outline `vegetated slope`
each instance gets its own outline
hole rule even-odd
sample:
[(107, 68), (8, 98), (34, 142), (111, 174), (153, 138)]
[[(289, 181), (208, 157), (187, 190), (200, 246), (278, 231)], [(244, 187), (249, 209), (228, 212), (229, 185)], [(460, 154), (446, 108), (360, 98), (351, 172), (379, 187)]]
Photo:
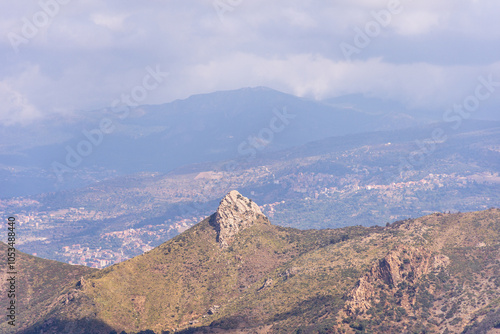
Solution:
[(500, 326), (500, 210), (492, 209), (487, 211), (458, 214), (434, 214), (424, 217), (394, 223), (383, 229), (375, 228), (371, 234), (321, 247), (302, 254), (276, 269), (246, 292), (242, 298), (234, 300), (221, 310), (218, 320), (209, 327), (194, 333), (214, 332), (217, 327), (229, 329), (272, 326), (269, 332), (280, 333), (432, 333), (482, 333)]
[[(82, 266), (75, 266), (51, 260), (42, 259), (16, 250), (14, 271), (16, 274), (8, 274), (8, 269), (6, 260), (0, 269), (0, 304), (4, 310), (10, 305), (10, 299), (7, 292), (10, 288), (7, 279), (15, 275), (15, 300), (16, 312), (15, 327), (8, 324), (9, 319), (2, 315), (0, 323), (0, 332), (5, 333), (14, 333), (19, 328), (28, 326), (34, 323), (35, 318), (47, 316), (51, 307), (58, 303), (67, 303), (60, 296), (67, 286), (74, 283), (81, 277), (94, 272), (98, 270)], [(0, 253), (6, 257), (8, 246), (4, 243), (0, 241)], [(2, 314), (8, 314), (5, 310)]]
[[(233, 191), (223, 199), (216, 213), (180, 235), (145, 254), (89, 275), (69, 288), (68, 292), (79, 296), (65, 304), (52, 305), (51, 313), (23, 333), (55, 333), (68, 324), (62, 320), (106, 324), (95, 333), (109, 333), (109, 328), (130, 333), (152, 330), (157, 333), (179, 331), (186, 333), (301, 333), (424, 332), (475, 332), (479, 328), (496, 328), (500, 306), (500, 209), (462, 214), (435, 214), (417, 219), (398, 222), (385, 227), (354, 227), (331, 230), (299, 230), (271, 225), (251, 201)], [(67, 333), (85, 333), (85, 327), (80, 327)], [(88, 316), (89, 306), (95, 312)]]
[[(239, 296), (275, 268), (304, 252), (332, 242), (337, 242), (365, 231), (358, 226), (347, 230), (313, 231), (302, 231), (272, 226), (263, 215), (257, 213), (250, 221), (245, 212), (241, 209), (244, 216), (228, 225), (236, 225), (243, 221), (244, 227), (237, 233), (223, 240), (232, 240), (226, 249), (221, 242), (221, 223), (217, 222), (216, 215), (212, 215), (189, 230), (149, 252), (125, 262), (110, 267), (88, 276), (72, 287), (69, 292), (90, 299), (95, 306), (96, 315), (90, 318), (94, 321), (102, 321), (119, 331), (123, 330), (130, 332), (148, 329), (161, 330), (173, 330), (177, 328), (185, 328), (202, 319), (209, 321), (215, 317), (204, 317), (210, 309), (214, 310)], [(53, 305), (53, 325), (47, 326), (47, 319), (42, 320), (36, 325), (25, 332), (37, 334), (40, 330), (56, 332), (67, 324), (59, 319), (67, 319), (70, 306), (72, 316), (82, 312), (81, 318), (87, 317), (86, 309), (89, 305), (79, 306), (80, 299), (76, 298), (67, 305)], [(237, 203), (218, 208), (218, 212), (226, 212), (224, 222), (232, 215)], [(238, 194), (250, 213), (256, 210), (247, 199)]]

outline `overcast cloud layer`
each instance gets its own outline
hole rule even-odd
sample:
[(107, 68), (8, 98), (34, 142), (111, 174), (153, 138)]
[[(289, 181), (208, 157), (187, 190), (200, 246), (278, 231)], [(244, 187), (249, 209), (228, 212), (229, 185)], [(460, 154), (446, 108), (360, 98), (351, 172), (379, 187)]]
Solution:
[[(159, 69), (170, 74), (159, 83), (151, 80), (146, 82), (147, 92), (139, 101), (143, 104), (159, 104), (201, 93), (252, 86), (266, 86), (296, 95), (322, 99), (355, 93), (398, 100), (410, 108), (443, 109), (460, 102), (474, 91), (480, 76), (500, 81), (500, 2), (492, 0), (399, 0), (360, 0), (274, 0), (129, 1), (125, 0), (99, 1), (43, 0), (39, 2), (1, 0), (0, 23), (1, 38), (0, 43), (0, 123), (5, 124), (26, 123), (52, 113), (68, 113), (107, 107), (123, 94), (145, 92), (135, 87), (144, 86), (143, 80), (149, 71)], [(500, 88), (492, 100), (498, 99)]]

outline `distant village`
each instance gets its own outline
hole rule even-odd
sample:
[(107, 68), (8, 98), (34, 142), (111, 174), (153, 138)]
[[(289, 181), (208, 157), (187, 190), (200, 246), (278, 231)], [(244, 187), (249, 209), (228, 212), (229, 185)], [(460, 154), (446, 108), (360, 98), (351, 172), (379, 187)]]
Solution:
[[(112, 264), (123, 261), (136, 255), (147, 251), (187, 229), (205, 218), (204, 216), (191, 216), (187, 215), (169, 218), (158, 224), (107, 232), (97, 235), (94, 244), (69, 243), (61, 246), (54, 250), (58, 260), (75, 265), (83, 265), (96, 268), (103, 268)], [(363, 183), (359, 176), (363, 174), (364, 170), (359, 170), (357, 175), (349, 175), (338, 177), (321, 173), (302, 173), (290, 174), (281, 179), (274, 179), (275, 184), (285, 183), (288, 190), (292, 191), (305, 200), (319, 200), (336, 196), (347, 196), (352, 193), (378, 191), (388, 198), (401, 196), (402, 191), (411, 198), (412, 194), (420, 190), (431, 190), (449, 185), (456, 187), (466, 187), (470, 184), (486, 182), (500, 183), (499, 173), (485, 173), (468, 176), (461, 176), (453, 174), (429, 174), (420, 180), (383, 184)], [(108, 213), (81, 207), (72, 207), (62, 209), (42, 211), (20, 211), (16, 218), (19, 223), (19, 246), (22, 250), (23, 243), (33, 242), (50, 243), (50, 234), (58, 233), (61, 225), (70, 226), (72, 231), (84, 230), (88, 224), (118, 217), (121, 213), (113, 212)], [(37, 207), (36, 200), (22, 199), (0, 200), (0, 212), (5, 215), (5, 209), (12, 206), (23, 207)], [(261, 206), (262, 212), (272, 219), (277, 211), (286, 204), (285, 200), (272, 203), (265, 203)], [(399, 219), (397, 214), (390, 219)], [(127, 212), (127, 207), (123, 207), (123, 212)], [(37, 252), (30, 253), (37, 256)]]

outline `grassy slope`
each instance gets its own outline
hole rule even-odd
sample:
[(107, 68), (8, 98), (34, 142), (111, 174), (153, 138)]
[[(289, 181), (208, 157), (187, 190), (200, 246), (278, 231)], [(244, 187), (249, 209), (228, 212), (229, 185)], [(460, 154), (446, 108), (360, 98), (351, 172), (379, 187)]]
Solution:
[[(240, 233), (229, 249), (223, 252), (217, 244), (215, 231), (207, 219), (182, 234), (141, 256), (101, 271), (89, 278), (85, 292), (100, 306), (99, 318), (119, 330), (136, 331), (147, 329), (159, 330), (170, 330), (186, 327), (194, 320), (204, 325), (215, 317), (202, 318), (213, 305), (225, 305), (245, 292), (248, 288), (261, 280), (276, 268), (302, 253), (328, 243), (340, 241), (346, 232), (338, 230), (312, 231), (301, 231), (263, 224), (259, 224)], [(351, 234), (361, 233), (361, 229), (353, 228)]]
[[(304, 332), (319, 333), (333, 333), (341, 329), (351, 333), (404, 331), (419, 333), (424, 329), (430, 332), (439, 332), (439, 328), (448, 328), (451, 333), (477, 328), (486, 322), (494, 323), (492, 314), (498, 314), (500, 295), (500, 210), (496, 210), (451, 215), (435, 214), (417, 219), (396, 223), (382, 231), (375, 229), (368, 235), (338, 243), (334, 243), (302, 254), (274, 270), (258, 282), (239, 299), (234, 300), (222, 309), (213, 325), (230, 330), (243, 327), (255, 327), (272, 324), (273, 332), (291, 333), (301, 327)], [(339, 312), (344, 308), (348, 293), (356, 286), (357, 281), (391, 250), (402, 245), (429, 250), (433, 255), (442, 254), (450, 259), (450, 264), (441, 272), (432, 272), (407, 285), (394, 287), (378, 286), (386, 296), (381, 306), (379, 299), (373, 301), (373, 307), (365, 314), (356, 315), (342, 322), (343, 318)], [(401, 307), (403, 302), (413, 291), (414, 301), (408, 314), (404, 315)], [(295, 275), (287, 277), (283, 274), (287, 268), (294, 268)], [(260, 289), (269, 278), (273, 282), (264, 289)]]
[[(90, 273), (96, 272), (98, 270), (82, 266), (74, 266), (55, 261), (40, 258), (16, 251), (16, 263), (17, 273), (16, 277), (17, 303), (17, 324), (16, 328), (21, 328), (33, 324), (34, 320), (39, 317), (44, 316), (52, 303), (61, 295), (67, 285), (74, 284), (81, 277)], [(0, 305), (4, 306), (9, 304), (6, 291), (8, 286), (3, 283), (6, 279), (7, 273), (7, 268), (5, 262), (0, 269), (0, 278), (2, 282), (0, 287)], [(6, 317), (1, 317), (0, 332), (8, 332), (13, 329), (7, 324)], [(0, 241), (0, 252), (5, 258), (7, 255), (7, 250), (8, 246), (4, 243)]]
[[(333, 333), (342, 329), (348, 333), (379, 332), (434, 332), (447, 327), (451, 333), (494, 326), (500, 298), (500, 210), (493, 209), (480, 212), (447, 215), (437, 214), (395, 223), (385, 228), (352, 227), (343, 229), (302, 231), (270, 225), (258, 224), (241, 232), (227, 250), (221, 251), (216, 242), (216, 232), (207, 219), (180, 235), (145, 254), (87, 276), (80, 287), (79, 299), (83, 304), (75, 303), (53, 308), (54, 316), (61, 318), (70, 308), (75, 319), (88, 317), (88, 307), (95, 311), (94, 320), (119, 331), (136, 332), (147, 329), (156, 331), (195, 328), (200, 332), (236, 332), (237, 327), (244, 333), (259, 327), (272, 326), (272, 332), (291, 333), (300, 328), (307, 333)], [(413, 263), (406, 265), (406, 249), (422, 249), (423, 254), (445, 257), (450, 263), (443, 269), (430, 270), (420, 277), (398, 286), (377, 283), (368, 311), (346, 316), (346, 301), (360, 279), (390, 253), (402, 248), (396, 260), (402, 272), (408, 274), (413, 268)], [(219, 305), (214, 314), (206, 313), (213, 305)]]

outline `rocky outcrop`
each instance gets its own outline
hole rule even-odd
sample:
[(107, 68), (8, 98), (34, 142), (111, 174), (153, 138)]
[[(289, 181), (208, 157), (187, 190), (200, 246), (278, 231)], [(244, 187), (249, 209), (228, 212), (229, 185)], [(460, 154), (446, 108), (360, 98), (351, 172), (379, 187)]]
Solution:
[(296, 267), (290, 267), (292, 268), (288, 268), (283, 272), (278, 274), (278, 277), (280, 277), (284, 280), (286, 280), (298, 274), (300, 270), (300, 268)]
[(267, 278), (264, 283), (257, 291), (260, 291), (267, 288), (271, 286), (273, 282), (272, 278)]
[[(415, 285), (422, 276), (426, 275), (432, 270), (439, 267), (446, 267), (449, 263), (449, 259), (443, 255), (432, 255), (430, 251), (424, 249), (401, 245), (389, 252), (386, 256), (375, 263), (367, 274), (360, 278), (355, 288), (349, 293), (346, 305), (346, 313), (351, 314), (368, 310), (377, 301), (381, 286), (385, 286), (385, 290), (394, 292), (402, 283), (409, 286)], [(401, 306), (410, 310), (410, 305), (415, 301), (408, 299), (407, 295), (402, 297)]]
[(216, 212), (212, 217), (212, 222), (217, 232), (217, 240), (221, 248), (227, 248), (236, 235), (243, 230), (257, 223), (269, 224), (269, 220), (262, 213), (258, 205), (251, 200), (243, 196), (238, 191), (234, 190), (230, 192), (222, 199)]

